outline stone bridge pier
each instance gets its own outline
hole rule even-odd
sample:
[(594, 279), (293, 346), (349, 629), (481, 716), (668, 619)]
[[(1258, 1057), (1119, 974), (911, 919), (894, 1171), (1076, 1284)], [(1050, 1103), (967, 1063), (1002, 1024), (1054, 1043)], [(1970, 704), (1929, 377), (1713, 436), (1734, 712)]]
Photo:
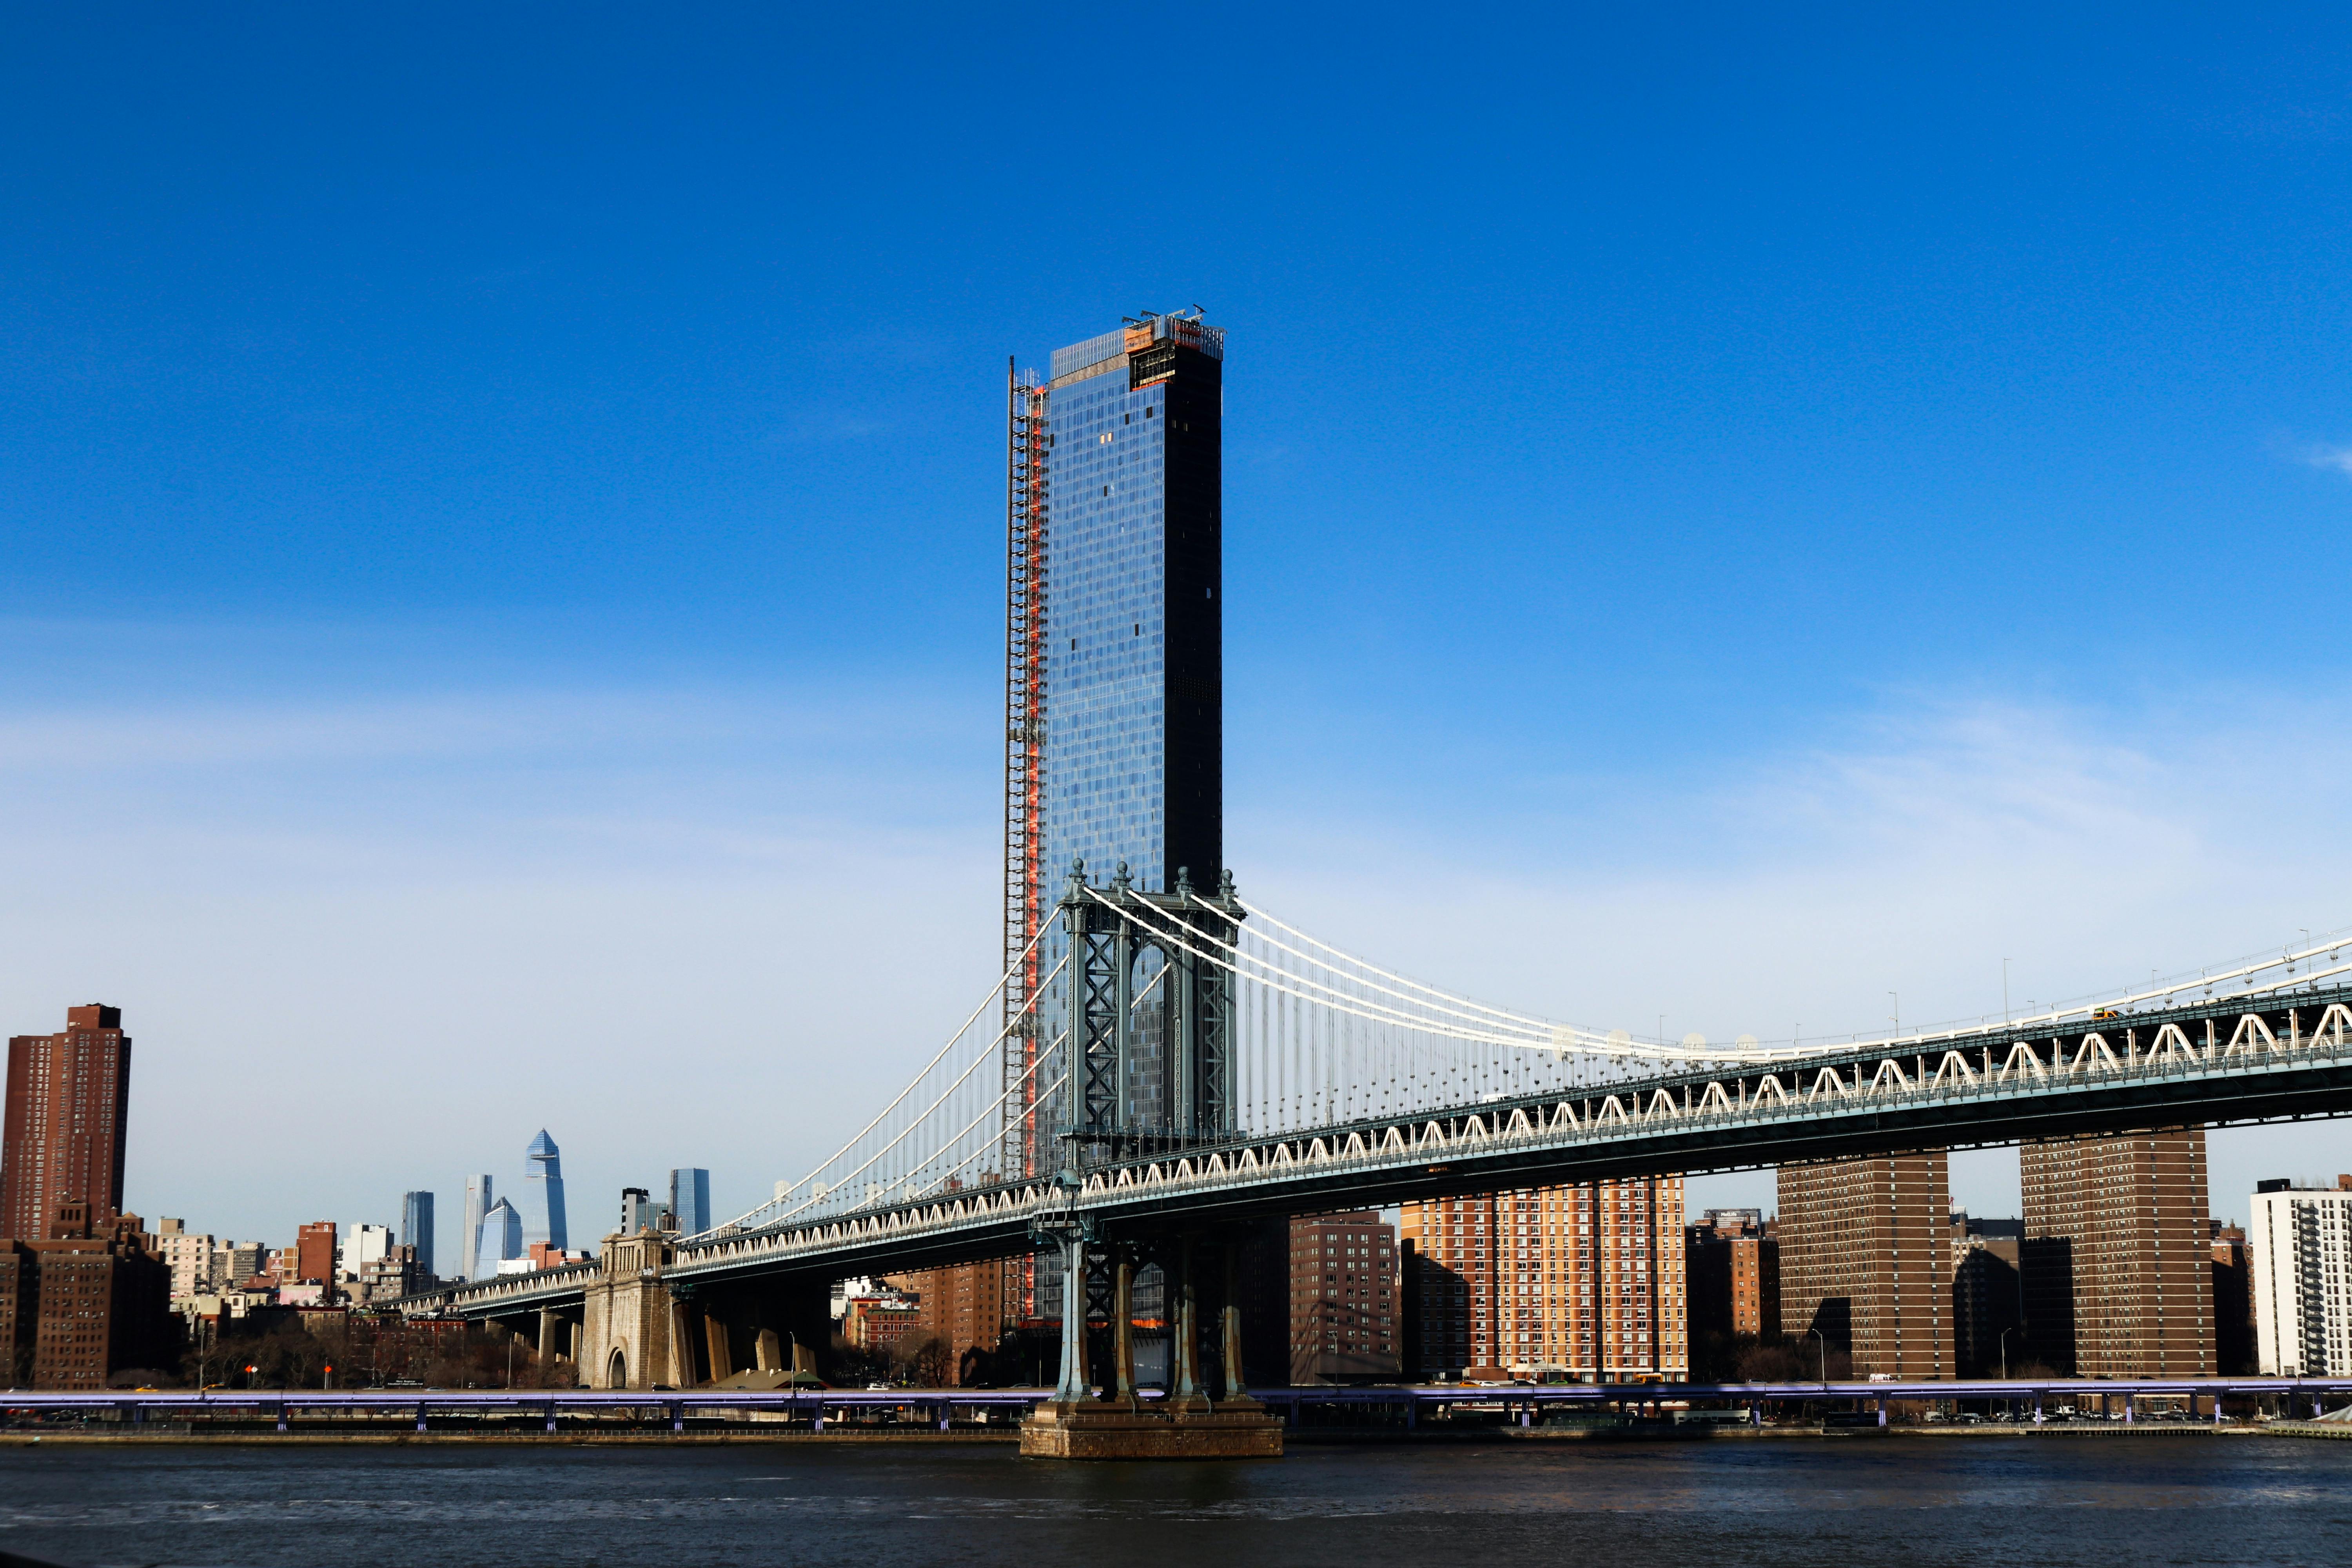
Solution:
[[(1056, 1390), (1022, 1426), (1021, 1450), (1024, 1456), (1075, 1459), (1223, 1458), (1277, 1458), (1283, 1453), (1281, 1422), (1249, 1395), (1244, 1379), (1240, 1268), (1244, 1236), (1236, 1232), (1171, 1231), (1108, 1243), (1084, 1217), (1038, 1224), (1035, 1237), (1062, 1252), (1064, 1292), (1061, 1374)], [(1158, 1260), (1167, 1280), (1170, 1345), (1169, 1385), (1164, 1399), (1145, 1403), (1135, 1382), (1133, 1285), (1139, 1261)], [(1087, 1325), (1095, 1294), (1107, 1295), (1108, 1366), (1090, 1368)]]
[(670, 1276), (677, 1256), (669, 1237), (646, 1228), (631, 1236), (609, 1235), (603, 1244), (601, 1275), (587, 1285), (575, 1358), (584, 1385), (600, 1389), (687, 1389), (723, 1381), (740, 1373), (816, 1371), (830, 1349), (829, 1279), (814, 1275), (706, 1284)]

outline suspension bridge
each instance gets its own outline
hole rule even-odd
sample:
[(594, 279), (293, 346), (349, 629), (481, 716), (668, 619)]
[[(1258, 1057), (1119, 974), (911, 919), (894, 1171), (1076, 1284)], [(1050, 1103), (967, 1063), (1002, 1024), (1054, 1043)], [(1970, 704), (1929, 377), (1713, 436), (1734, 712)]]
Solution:
[[(1175, 1398), (1240, 1389), (1233, 1230), (1242, 1221), (1508, 1187), (1764, 1167), (1856, 1155), (2008, 1143), (2072, 1133), (2326, 1117), (2352, 1111), (2352, 970), (2340, 935), (2017, 1016), (1847, 1040), (1648, 1039), (1492, 1005), (1346, 952), (1240, 897), (1233, 884), (1146, 892), (1119, 870), (1099, 883), (1074, 867), (1054, 910), (931, 1058), (853, 1135), (761, 1205), (698, 1236), (614, 1237), (598, 1263), (497, 1278), (410, 1300), (409, 1309), (537, 1324), (542, 1348), (570, 1354), (595, 1387), (688, 1386), (748, 1366), (778, 1367), (785, 1344), (824, 1343), (824, 1291), (841, 1277), (1036, 1254), (1040, 1314), (1066, 1321), (1104, 1314), (1146, 1258), (1169, 1271)], [(1083, 1335), (1065, 1336), (1061, 1395), (1076, 1400), (1090, 1384)], [(1224, 1364), (1197, 1364), (1192, 1351), (1222, 1321)], [(1107, 1386), (1132, 1378), (1118, 1345)]]

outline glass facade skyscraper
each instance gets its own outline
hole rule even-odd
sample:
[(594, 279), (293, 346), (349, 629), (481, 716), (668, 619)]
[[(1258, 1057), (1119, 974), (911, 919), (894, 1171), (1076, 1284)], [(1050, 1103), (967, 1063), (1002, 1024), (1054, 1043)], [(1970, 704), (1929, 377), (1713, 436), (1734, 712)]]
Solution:
[(1140, 889), (1167, 891), (1183, 867), (1196, 887), (1213, 889), (1222, 870), (1222, 331), (1184, 316), (1151, 316), (1055, 353), (1045, 394), (1047, 447), (1045, 737), (1042, 889), (1050, 904), (1075, 858), (1084, 858), (1089, 881), (1107, 883), (1122, 860)]
[(435, 1194), (424, 1191), (411, 1191), (404, 1194), (400, 1240), (402, 1245), (414, 1247), (415, 1261), (419, 1268), (428, 1275), (435, 1273)]
[(677, 1168), (669, 1173), (669, 1207), (680, 1234), (688, 1236), (698, 1235), (710, 1228), (712, 1224), (709, 1193), (709, 1172), (701, 1168)]
[(484, 1214), (471, 1279), (492, 1279), (499, 1273), (499, 1263), (524, 1256), (522, 1217), (508, 1199), (500, 1198)]
[(541, 1184), (541, 1209), (539, 1228), (548, 1245), (559, 1251), (568, 1249), (568, 1225), (559, 1150), (543, 1128), (526, 1149), (527, 1180)]
[[(1122, 867), (1143, 891), (1172, 892), (1181, 874), (1204, 891), (1217, 888), (1223, 868), (1222, 686), (1222, 431), (1224, 334), (1194, 313), (1130, 317), (1118, 329), (1055, 351), (1041, 384), (1014, 376), (1009, 436), (1007, 960), (1043, 933), (1006, 1005), (1013, 1012), (1064, 955), (1054, 910), (1076, 859), (1093, 884), (1108, 884)], [(1064, 1094), (1046, 1091), (1064, 1073), (1051, 1048), (1070, 996), (1067, 976), (1047, 986), (1032, 1014), (1008, 1026), (1006, 1088), (1022, 1095), (1004, 1140), (1007, 1173), (1053, 1170)], [(1164, 999), (1146, 999), (1135, 1009), (1136, 1054), (1125, 1089), (1131, 1125), (1158, 1126), (1170, 1115)], [(1020, 1265), (1013, 1293), (1024, 1320), (1059, 1301), (1059, 1258), (1049, 1251)]]
[[(1094, 885), (1108, 884), (1123, 865), (1137, 889), (1168, 893), (1183, 874), (1200, 889), (1214, 889), (1222, 874), (1222, 331), (1191, 316), (1150, 315), (1054, 353), (1037, 407), (1044, 448), (1042, 761), (1037, 780), (1040, 915), (1047, 927), (1075, 860)], [(1149, 991), (1149, 969), (1137, 974), (1136, 1052), (1124, 1089), (1130, 1125), (1161, 1126), (1173, 1110), (1166, 1076), (1166, 1000)], [(1047, 988), (1042, 1017), (1056, 1021), (1067, 1015), (1067, 975)], [(1038, 973), (1049, 973), (1064, 954), (1060, 932), (1048, 929)], [(1062, 1115), (1051, 1107), (1032, 1135), (1050, 1138)], [(1064, 1075), (1057, 1062), (1037, 1075), (1042, 1085)]]

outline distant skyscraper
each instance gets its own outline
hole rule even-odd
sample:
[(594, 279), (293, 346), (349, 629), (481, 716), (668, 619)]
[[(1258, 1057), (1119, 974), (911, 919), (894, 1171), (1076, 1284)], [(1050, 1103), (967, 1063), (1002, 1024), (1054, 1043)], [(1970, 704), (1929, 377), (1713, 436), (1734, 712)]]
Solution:
[(0, 1126), (0, 1236), (33, 1241), (46, 1237), (57, 1206), (67, 1202), (88, 1204), (94, 1225), (105, 1228), (121, 1210), (132, 1041), (121, 1030), (121, 1009), (96, 1004), (68, 1007), (66, 1030), (55, 1035), (11, 1037), (8, 1050), (4, 1126)]
[(412, 1191), (404, 1194), (400, 1244), (414, 1248), (416, 1266), (425, 1274), (435, 1273), (434, 1231), (435, 1224), (435, 1194), (425, 1191)]
[(463, 1230), (460, 1238), (459, 1270), (466, 1277), (473, 1277), (480, 1247), (484, 1220), (494, 1202), (493, 1178), (488, 1173), (467, 1177)]
[(705, 1168), (672, 1169), (669, 1174), (669, 1207), (681, 1235), (696, 1235), (710, 1228), (709, 1173)]
[(540, 1227), (549, 1246), (560, 1252), (568, 1248), (568, 1230), (559, 1150), (547, 1131), (543, 1128), (525, 1151), (530, 1168), (527, 1179), (542, 1184)]
[(656, 1211), (647, 1189), (631, 1187), (625, 1188), (622, 1196), (620, 1235), (633, 1236), (645, 1229), (654, 1227), (656, 1224)]
[(500, 1198), (484, 1216), (473, 1278), (483, 1280), (498, 1275), (499, 1262), (524, 1256), (521, 1215), (508, 1200)]

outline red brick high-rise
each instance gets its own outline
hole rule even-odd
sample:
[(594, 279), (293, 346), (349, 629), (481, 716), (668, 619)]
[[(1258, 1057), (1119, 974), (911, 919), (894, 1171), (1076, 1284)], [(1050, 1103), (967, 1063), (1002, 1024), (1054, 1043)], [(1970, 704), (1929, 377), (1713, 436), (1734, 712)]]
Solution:
[(1407, 1376), (1461, 1370), (1488, 1376), (1497, 1371), (1605, 1383), (1651, 1374), (1679, 1382), (1690, 1373), (1682, 1178), (1661, 1176), (1425, 1200), (1402, 1205)]
[(299, 1227), (296, 1247), (297, 1261), (295, 1281), (316, 1280), (330, 1287), (336, 1284), (337, 1224), (330, 1219), (304, 1224)]
[(1003, 1260), (984, 1261), (897, 1274), (891, 1279), (902, 1289), (919, 1299), (919, 1321), (908, 1331), (938, 1362), (933, 1370), (947, 1385), (964, 1385), (967, 1369), (975, 1380), (986, 1374), (988, 1359), (1003, 1340), (1015, 1299), (1007, 1279), (1011, 1266)]
[(2060, 1373), (2084, 1377), (2212, 1375), (2216, 1336), (2204, 1136), (2202, 1126), (2115, 1135), (2063, 1137), (2021, 1146), (2021, 1171), (2025, 1225), (2021, 1267), (2026, 1331), (2036, 1358)]
[(9, 1040), (5, 1118), (0, 1126), (0, 1235), (27, 1240), (47, 1238), (51, 1219), (62, 1204), (88, 1204), (94, 1226), (108, 1227), (121, 1210), (131, 1043), (121, 1029), (121, 1009), (94, 1004), (68, 1008), (66, 1030), (55, 1035), (16, 1037)]
[(1399, 1374), (1402, 1315), (1397, 1234), (1374, 1210), (1294, 1217), (1290, 1222), (1290, 1384), (1303, 1384)]
[(1951, 1376), (1955, 1353), (1950, 1292), (1948, 1165), (1944, 1151), (1855, 1158), (1779, 1169), (1780, 1331), (1821, 1354), (1838, 1347), (1849, 1350), (1854, 1372), (1923, 1378)]

